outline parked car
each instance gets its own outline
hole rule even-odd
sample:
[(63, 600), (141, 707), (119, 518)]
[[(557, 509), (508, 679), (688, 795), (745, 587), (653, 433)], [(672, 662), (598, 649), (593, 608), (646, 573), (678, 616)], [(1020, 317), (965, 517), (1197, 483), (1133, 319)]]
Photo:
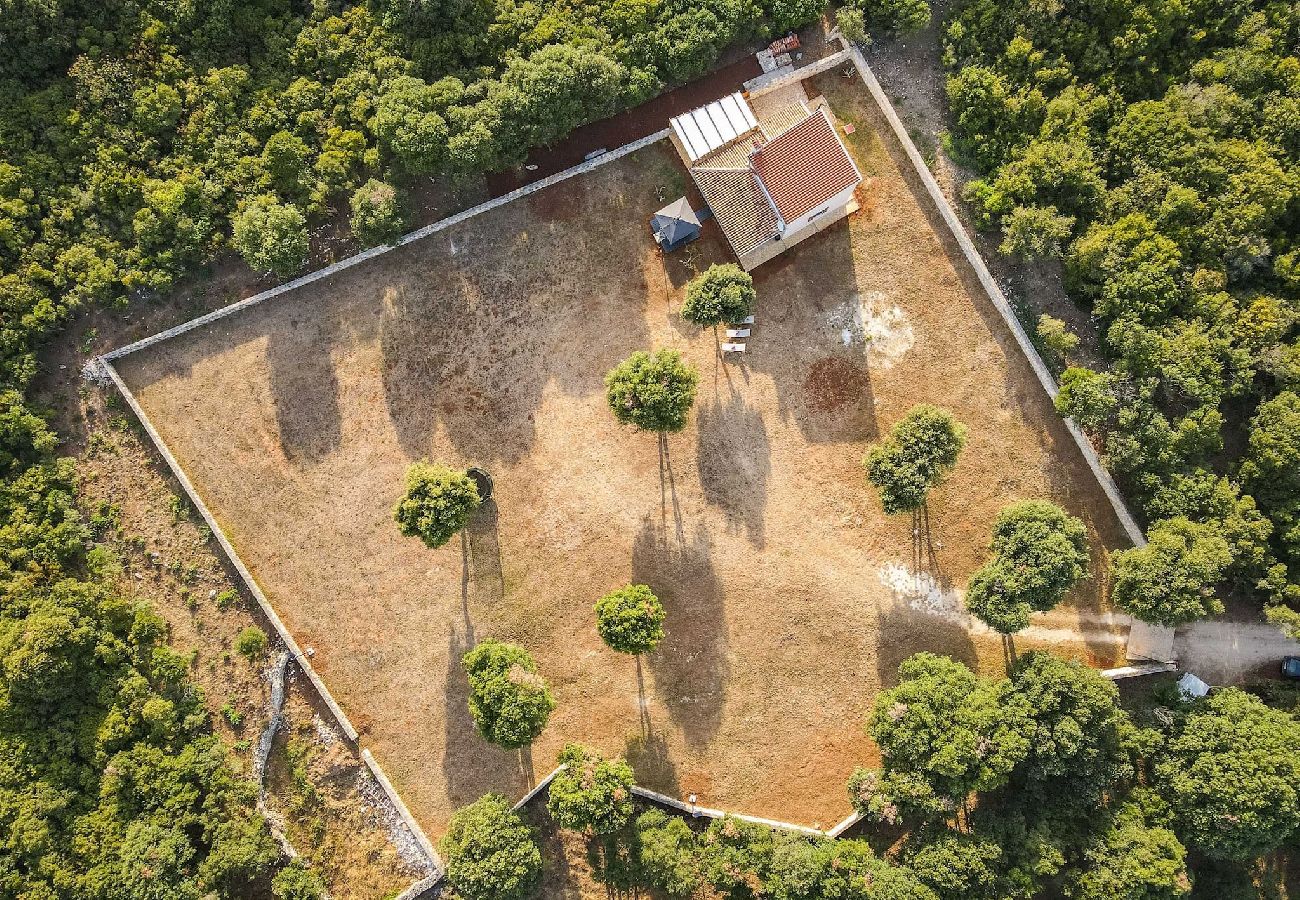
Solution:
[(1282, 660), (1281, 667), (1281, 673), (1284, 678), (1295, 680), (1300, 680), (1300, 656), (1287, 656)]

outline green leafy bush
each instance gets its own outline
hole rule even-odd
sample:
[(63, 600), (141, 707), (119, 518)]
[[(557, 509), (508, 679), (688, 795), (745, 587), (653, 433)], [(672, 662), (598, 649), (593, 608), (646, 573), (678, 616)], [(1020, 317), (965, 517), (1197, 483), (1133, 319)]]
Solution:
[(698, 380), (698, 373), (682, 360), (680, 354), (672, 349), (653, 352), (638, 351), (610, 371), (605, 378), (608, 404), (618, 421), (644, 431), (675, 432), (683, 428), (696, 395)]
[(257, 197), (233, 218), (232, 245), (253, 269), (286, 277), (300, 270), (306, 262), (309, 246), (305, 217), (296, 206), (277, 202), (272, 196)]
[(953, 468), (966, 439), (967, 428), (954, 420), (948, 411), (926, 404), (920, 404), (912, 408), (892, 429), (886, 440), (872, 448), (865, 457), (864, 464), (868, 479), (879, 491), (884, 511), (891, 514), (918, 510), (924, 505), (930, 490), (944, 479)]
[(1231, 550), (1226, 539), (1209, 525), (1194, 523), (1182, 516), (1156, 523), (1148, 529), (1148, 544), (1144, 547), (1121, 551), (1112, 555), (1113, 598), (1118, 605), (1144, 621), (1172, 627), (1224, 612), (1224, 605), (1213, 591), (1232, 560)]
[(853, 0), (854, 5), (861, 10), (871, 28), (884, 32), (907, 32), (920, 30), (930, 23), (931, 13), (927, 0)]
[(652, 651), (663, 638), (666, 613), (661, 603), (646, 585), (627, 585), (600, 598), (595, 605), (598, 631), (603, 641), (616, 652), (638, 655)]
[(569, 743), (560, 752), (558, 763), (566, 767), (553, 778), (548, 788), (547, 810), (558, 826), (594, 835), (610, 834), (619, 830), (629, 821), (633, 812), (632, 788), (634, 778), (631, 766), (623, 759), (606, 759), (596, 751), (578, 744)]
[(514, 749), (528, 745), (544, 730), (555, 702), (531, 655), (521, 647), (488, 638), (482, 641), (462, 657), (462, 665), (467, 674), (470, 688), (468, 702), (472, 717), (481, 735), (489, 741), (507, 749)]
[(455, 812), (439, 845), (446, 868), (447, 882), (459, 900), (523, 900), (531, 895), (540, 880), (542, 867), (541, 853), (529, 829), (501, 795), (490, 794)]
[(640, 850), (639, 862), (649, 885), (674, 898), (690, 898), (701, 884), (700, 863), (695, 844), (695, 836), (685, 821), (676, 816), (671, 816), (658, 809), (650, 809), (637, 818), (636, 825)]
[(391, 243), (402, 235), (406, 223), (400, 199), (395, 188), (391, 185), (372, 178), (354, 192), (350, 201), (352, 232), (366, 247)]
[(237, 652), (251, 660), (256, 658), (266, 651), (268, 643), (267, 634), (256, 626), (248, 626), (239, 633), (234, 642), (234, 647)]
[(714, 326), (724, 323), (739, 323), (751, 314), (756, 294), (751, 276), (736, 264), (712, 264), (707, 271), (688, 282), (681, 313), (684, 318), (702, 326)]
[(321, 900), (326, 894), (326, 886), (319, 874), (300, 861), (296, 860), (277, 872), (271, 883), (272, 892), (276, 900)]
[(476, 483), (464, 471), (454, 470), (447, 466), (418, 462), (409, 467), (406, 474), (405, 492), (393, 514), (403, 536), (420, 538), (428, 548), (435, 549), (444, 545), (465, 526), (471, 514), (477, 509), (481, 502)]

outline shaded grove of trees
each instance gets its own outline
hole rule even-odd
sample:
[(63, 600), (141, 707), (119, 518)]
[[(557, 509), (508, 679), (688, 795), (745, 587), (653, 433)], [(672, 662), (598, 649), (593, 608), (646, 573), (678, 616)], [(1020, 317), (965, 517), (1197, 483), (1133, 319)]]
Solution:
[(1191, 895), (1208, 898), (1265, 896), (1253, 886), (1261, 857), (1292, 845), (1300, 831), (1300, 727), (1292, 695), (1285, 709), (1273, 708), (1245, 691), (1224, 688), (1195, 703), (1170, 699), (1137, 722), (1119, 703), (1116, 685), (1089, 668), (1040, 651), (1023, 655), (1003, 678), (980, 677), (955, 660), (922, 652), (901, 665), (899, 685), (877, 696), (866, 728), (881, 750), (882, 767), (858, 770), (849, 781), (850, 800), (867, 819), (904, 830), (897, 859), (942, 900), (1058, 896), (1096, 900), (1170, 900)]
[[(1080, 367), (1065, 370), (1059, 407), (1099, 439), (1109, 464), (1147, 518), (1157, 551), (1126, 561), (1124, 577), (1131, 584), (1162, 571), (1185, 585), (1157, 602), (1134, 590), (1132, 611), (1153, 621), (1178, 622), (1222, 608), (1216, 592), (1233, 591), (1258, 598), (1278, 625), (1300, 632), (1300, 401), (1300, 243), (1300, 70), (1295, 64), (1300, 8), (1284, 0), (1156, 1), (1005, 5), (991, 0), (963, 0), (954, 11), (945, 32), (953, 152), (982, 173), (966, 194), (981, 225), (1001, 229), (1005, 253), (1062, 258), (1070, 295), (1093, 312), (1107, 366), (1099, 372)], [(1196, 530), (1203, 525), (1227, 542), (1224, 549)]]

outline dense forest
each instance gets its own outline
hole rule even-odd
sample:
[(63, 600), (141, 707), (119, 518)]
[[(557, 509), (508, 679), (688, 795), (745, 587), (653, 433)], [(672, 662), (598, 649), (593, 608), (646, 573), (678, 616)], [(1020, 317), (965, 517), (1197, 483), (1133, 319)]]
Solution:
[(1276, 624), (1300, 634), (1300, 289), (1300, 5), (1258, 0), (1104, 0), (1007, 6), (990, 0), (971, 0), (958, 6), (945, 30), (953, 151), (984, 174), (965, 193), (982, 225), (1002, 228), (1004, 253), (1062, 257), (1070, 296), (1092, 311), (1108, 367), (1101, 372), (1074, 365), (1063, 372), (1059, 408), (1099, 438), (1108, 464), (1146, 518), (1151, 548), (1128, 557), (1117, 577), (1145, 587), (1181, 585), (1160, 609), (1134, 610), (1175, 622), (1222, 611), (1221, 592), (1259, 598)]
[[(280, 0), (0, 0), (0, 896), (37, 900), (244, 896), (281, 866), (278, 852), (209, 720), (204, 703), (156, 613), (115, 590), (115, 563), (79, 506), (75, 464), (56, 458), (57, 438), (29, 399), (41, 344), (80, 309), (160, 296), (181, 276), (230, 249), (259, 271), (287, 277), (306, 265), (311, 225), (347, 214), (361, 242), (380, 242), (403, 227), (403, 196), (417, 175), (463, 179), (518, 165), (529, 149), (707, 71), (730, 45), (782, 33), (822, 14), (812, 0), (566, 0), (374, 0), (370, 5)], [(1002, 229), (1007, 253), (1063, 257), (1071, 293), (1095, 313), (1108, 368), (1064, 370), (1061, 409), (1093, 432), (1149, 524), (1151, 548), (1127, 559), (1126, 583), (1181, 585), (1200, 615), (1216, 611), (1219, 593), (1258, 598), (1279, 625), (1300, 631), (1300, 60), (1300, 7), (1280, 0), (1042, 0), (1018, 5), (966, 0), (945, 27), (954, 152), (981, 172), (967, 194), (983, 226)], [(950, 661), (917, 657), (877, 705), (869, 727), (883, 754), (883, 768), (854, 776), (853, 801), (883, 827), (909, 826), (896, 873), (863, 848), (789, 844), (759, 851), (722, 829), (701, 844), (655, 818), (634, 837), (699, 884), (696, 859), (736, 896), (854, 896), (1143, 898), (1208, 897), (1254, 897), (1259, 858), (1294, 843), (1300, 804), (1296, 716), (1236, 690), (1152, 722), (1130, 719), (1109, 682), (1050, 658), (1033, 657), (1003, 679), (982, 679)], [(868, 26), (924, 23), (916, 0), (871, 0), (860, 5)], [(896, 893), (830, 893), (849, 864)], [(668, 881), (639, 856), (619, 886)]]

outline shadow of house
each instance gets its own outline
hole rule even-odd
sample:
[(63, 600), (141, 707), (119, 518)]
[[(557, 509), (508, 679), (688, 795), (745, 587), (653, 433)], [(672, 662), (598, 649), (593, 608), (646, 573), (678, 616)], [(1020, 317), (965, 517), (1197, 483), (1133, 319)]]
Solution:
[(698, 475), (705, 500), (725, 511), (730, 528), (743, 531), (751, 544), (760, 550), (764, 545), (764, 519), (767, 497), (767, 482), (771, 472), (770, 443), (762, 415), (747, 405), (737, 392), (729, 391), (725, 401), (716, 398), (700, 407), (697, 416), (697, 455)]
[(341, 441), (341, 413), (339, 401), (339, 384), (330, 351), (338, 335), (338, 321), (327, 313), (303, 322), (295, 318), (289, 323), (292, 330), (275, 329), (270, 331), (266, 350), (270, 388), (273, 399), (280, 444), (286, 458), (291, 461), (319, 462), (337, 448)]
[(726, 625), (722, 589), (711, 566), (711, 543), (706, 532), (700, 531), (683, 544), (676, 543), (648, 517), (633, 541), (631, 566), (633, 583), (647, 584), (662, 602), (667, 613), (666, 637), (647, 659), (654, 680), (655, 692), (691, 747), (705, 746), (720, 726), (725, 697), (728, 670)]

